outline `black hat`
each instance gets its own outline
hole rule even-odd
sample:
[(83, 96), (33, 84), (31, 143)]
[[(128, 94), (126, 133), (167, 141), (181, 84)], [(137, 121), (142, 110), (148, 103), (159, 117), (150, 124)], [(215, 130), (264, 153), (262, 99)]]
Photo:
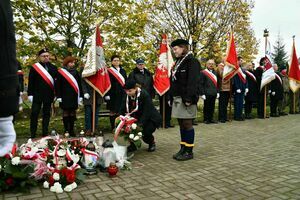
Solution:
[(50, 51), (46, 48), (41, 49), (38, 53), (38, 55), (40, 55), (44, 53), (48, 52)]
[(127, 80), (124, 86), (124, 89), (127, 90), (132, 89), (136, 87), (136, 81), (134, 80)]
[(145, 63), (144, 59), (140, 58), (139, 58), (135, 60), (136, 62), (136, 64), (144, 64)]
[(176, 40), (175, 40), (171, 43), (171, 47), (182, 45), (189, 45), (189, 42), (186, 40), (182, 39), (178, 39)]

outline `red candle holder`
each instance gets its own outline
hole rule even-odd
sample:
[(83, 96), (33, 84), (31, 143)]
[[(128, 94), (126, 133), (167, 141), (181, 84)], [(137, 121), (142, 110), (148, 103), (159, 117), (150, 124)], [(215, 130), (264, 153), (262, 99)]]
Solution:
[(109, 175), (110, 177), (111, 175), (111, 177), (116, 175), (118, 171), (118, 168), (115, 163), (110, 163), (109, 168), (108, 166), (107, 171)]

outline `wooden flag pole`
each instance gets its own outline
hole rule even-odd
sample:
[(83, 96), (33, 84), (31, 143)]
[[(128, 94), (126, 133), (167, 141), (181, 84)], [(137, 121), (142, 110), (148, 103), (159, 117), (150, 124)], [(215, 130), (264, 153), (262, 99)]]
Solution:
[(293, 93), (293, 113), (296, 114), (296, 104), (295, 106), (296, 102), (296, 95), (297, 94)]
[[(266, 118), (266, 107), (267, 95), (266, 97), (267, 93), (266, 86), (264, 86), (264, 118)], [(263, 35), (265, 38), (265, 55), (266, 57), (267, 47), (267, 39), (269, 35), (269, 32), (266, 28), (264, 31), (264, 35)]]
[(95, 121), (96, 115), (95, 117), (96, 113), (96, 92), (94, 88), (93, 91), (93, 103), (92, 118), (92, 134), (95, 134)]
[(163, 96), (163, 128), (166, 128), (166, 110), (165, 97), (165, 93)]

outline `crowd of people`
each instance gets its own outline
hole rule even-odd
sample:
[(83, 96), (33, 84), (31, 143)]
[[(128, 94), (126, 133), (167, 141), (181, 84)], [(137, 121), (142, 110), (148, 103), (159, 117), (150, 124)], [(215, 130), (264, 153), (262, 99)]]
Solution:
[[(111, 66), (108, 71), (111, 83), (110, 91), (102, 98), (96, 91), (95, 127), (98, 127), (98, 114), (102, 103), (106, 102), (107, 108), (110, 112), (110, 121), (111, 129), (115, 129), (115, 120), (119, 115), (130, 114), (138, 119), (139, 126), (143, 127), (143, 141), (149, 145), (148, 151), (155, 151), (156, 146), (153, 134), (157, 128), (161, 127), (163, 117), (165, 121), (165, 128), (172, 128), (171, 117), (176, 118), (180, 127), (181, 145), (180, 151), (172, 157), (177, 160), (185, 160), (193, 158), (194, 134), (193, 125), (197, 125), (196, 121), (198, 104), (199, 99), (203, 99), (203, 120), (205, 124), (226, 123), (229, 119), (228, 114), (229, 102), (232, 97), (234, 109), (233, 120), (240, 121), (253, 118), (253, 107), (257, 107), (257, 118), (265, 118), (265, 90), (270, 98), (270, 117), (278, 117), (288, 114), (284, 112), (287, 105), (290, 104), (290, 114), (299, 113), (299, 109), (294, 110), (293, 101), (289, 100), (292, 94), (289, 88), (288, 78), (286, 68), (279, 72), (276, 64), (272, 65), (277, 77), (267, 85), (267, 89), (259, 87), (264, 69), (264, 57), (260, 61), (259, 66), (255, 68), (254, 63), (244, 63), (242, 58), (238, 56), (238, 63), (243, 72), (237, 74), (229, 81), (223, 80), (224, 63), (216, 64), (212, 58), (207, 61), (203, 70), (200, 63), (189, 50), (189, 43), (185, 40), (179, 39), (172, 42), (171, 46), (177, 60), (174, 65), (170, 79), (171, 86), (169, 91), (165, 94), (165, 98), (159, 97), (160, 105), (160, 114), (155, 108), (152, 101), (155, 97), (155, 91), (153, 85), (153, 75), (145, 66), (145, 60), (141, 58), (136, 59), (136, 66), (128, 76), (126, 72), (121, 65), (121, 58), (117, 55), (111, 56)], [(30, 121), (31, 138), (35, 138), (40, 110), (42, 109), (42, 137), (49, 134), (48, 128), (52, 103), (57, 100), (62, 111), (62, 120), (65, 132), (69, 133), (72, 137), (76, 136), (74, 129), (74, 124), (76, 120), (76, 110), (80, 104), (84, 104), (85, 128), (85, 135), (93, 136), (92, 125), (93, 88), (81, 77), (81, 70), (76, 70), (76, 57), (67, 56), (59, 69), (50, 62), (50, 52), (45, 48), (38, 52), (39, 62), (33, 64), (30, 69), (28, 83), (28, 100), (32, 103)], [(23, 74), (20, 67), (18, 72), (21, 94), (24, 90), (23, 81)], [(218, 121), (214, 119), (216, 100), (218, 98)], [(134, 145), (129, 145), (128, 151), (136, 150)], [(165, 105), (164, 117), (162, 109)]]

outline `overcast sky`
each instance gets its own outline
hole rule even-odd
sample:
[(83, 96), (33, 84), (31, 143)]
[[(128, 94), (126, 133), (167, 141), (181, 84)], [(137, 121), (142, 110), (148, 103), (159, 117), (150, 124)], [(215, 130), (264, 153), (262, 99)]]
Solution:
[(253, 10), (251, 19), (252, 21), (252, 26), (255, 32), (256, 37), (259, 41), (259, 52), (256, 61), (264, 55), (264, 44), (263, 31), (266, 27), (269, 31), (269, 40), (272, 45), (272, 49), (278, 37), (279, 32), (281, 36), (285, 45), (285, 49), (289, 57), (291, 53), (292, 43), (292, 36), (295, 35), (296, 37), (295, 39), (297, 55), (299, 58), (300, 54), (300, 0), (255, 0), (255, 6)]

